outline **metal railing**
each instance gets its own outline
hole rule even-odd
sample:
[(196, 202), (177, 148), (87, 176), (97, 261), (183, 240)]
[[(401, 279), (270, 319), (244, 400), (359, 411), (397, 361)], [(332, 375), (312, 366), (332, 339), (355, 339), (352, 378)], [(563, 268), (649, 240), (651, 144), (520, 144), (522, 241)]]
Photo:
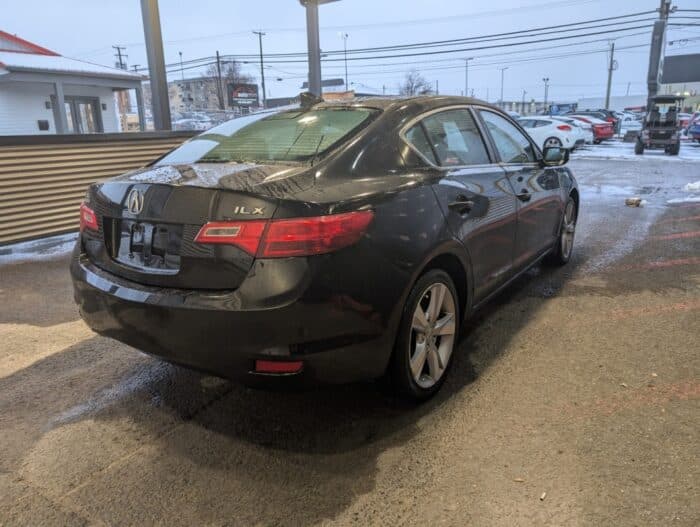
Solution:
[(194, 132), (149, 132), (145, 133), (119, 134), (33, 136), (0, 136), (0, 245), (35, 238), (74, 231), (78, 228), (80, 204), (90, 183), (96, 182), (148, 164), (192, 136)]

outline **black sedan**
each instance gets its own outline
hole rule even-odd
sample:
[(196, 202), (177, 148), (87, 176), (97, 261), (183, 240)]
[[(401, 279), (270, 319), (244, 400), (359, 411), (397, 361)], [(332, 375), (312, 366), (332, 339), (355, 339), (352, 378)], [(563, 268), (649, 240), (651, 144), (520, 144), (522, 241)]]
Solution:
[(76, 303), (91, 329), (174, 363), (235, 379), (279, 383), (344, 382), (388, 376), (400, 393), (420, 401), (435, 393), (445, 379), (463, 320), (516, 277), (543, 258), (562, 265), (570, 259), (580, 198), (576, 183), (566, 164), (568, 153), (552, 147), (542, 153), (515, 121), (502, 111), (478, 100), (457, 97), (367, 98), (340, 103), (319, 102), (288, 111), (233, 120), (192, 139), (149, 166), (91, 186), (81, 210), (81, 233), (71, 264)]

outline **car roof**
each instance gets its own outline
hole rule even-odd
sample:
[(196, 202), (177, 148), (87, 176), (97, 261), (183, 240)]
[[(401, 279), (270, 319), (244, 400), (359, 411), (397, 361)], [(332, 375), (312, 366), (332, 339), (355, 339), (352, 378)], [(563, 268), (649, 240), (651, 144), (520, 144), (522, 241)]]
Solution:
[(456, 105), (475, 105), (484, 106), (499, 112), (504, 115), (509, 115), (501, 109), (489, 103), (482, 100), (470, 97), (432, 95), (418, 95), (420, 96), (356, 97), (351, 99), (334, 101), (323, 101), (313, 105), (312, 109), (333, 108), (366, 107), (379, 109), (385, 111), (410, 108), (417, 112), (427, 111), (444, 107)]

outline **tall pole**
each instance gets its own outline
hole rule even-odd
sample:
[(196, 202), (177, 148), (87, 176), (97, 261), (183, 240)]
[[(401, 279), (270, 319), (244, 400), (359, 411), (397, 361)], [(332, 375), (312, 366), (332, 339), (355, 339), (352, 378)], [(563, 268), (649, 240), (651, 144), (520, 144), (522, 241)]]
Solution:
[(544, 83), (545, 88), (544, 91), (544, 102), (543, 106), (544, 106), (543, 110), (546, 112), (547, 108), (548, 98), (549, 79), (550, 78), (546, 77), (542, 79)]
[(264, 64), (263, 51), (262, 38), (266, 33), (259, 31), (253, 31), (254, 34), (258, 35), (259, 41), (260, 70), (261, 70), (262, 97), (263, 102), (262, 107), (266, 109), (266, 90), (265, 85)]
[(217, 96), (219, 104), (219, 109), (224, 111), (224, 102), (223, 93), (222, 78), (221, 65), (220, 54), (218, 50), (216, 52), (217, 82)]
[(499, 68), (501, 72), (501, 80), (500, 101), (500, 106), (504, 108), (504, 103), (503, 99), (504, 95), (504, 71), (508, 69), (508, 67), (502, 67), (500, 68)]
[(525, 99), (527, 92), (526, 90), (523, 90), (522, 97), (521, 112), (524, 116), (525, 112)]
[(473, 57), (469, 57), (464, 59), (465, 63), (465, 83), (464, 96), (468, 96), (469, 92), (468, 83), (468, 67), (469, 61), (473, 60), (475, 58)]
[(162, 37), (158, 4), (158, 0), (141, 0), (141, 5), (145, 40), (149, 69), (149, 73), (152, 96), (152, 110), (155, 130), (168, 130), (172, 129), (168, 93), (168, 89), (163, 50)]
[(339, 35), (343, 38), (344, 44), (344, 56), (345, 78), (345, 90), (348, 91), (349, 89), (348, 78), (348, 74), (347, 51), (347, 40), (349, 36), (348, 33), (342, 33)]
[(614, 59), (615, 45), (614, 40), (611, 44), (610, 53), (610, 57), (608, 71), (607, 87), (606, 94), (605, 105), (605, 109), (610, 110), (610, 103), (611, 91), (613, 72), (615, 68), (616, 64)]
[(321, 97), (322, 93), (321, 88), (321, 57), (319, 31), (318, 2), (311, 0), (300, 0), (306, 9), (307, 40), (308, 52), (309, 80), (309, 92), (317, 97)]
[(648, 95), (647, 108), (651, 108), (651, 98), (658, 94), (660, 87), (663, 68), (663, 57), (665, 49), (666, 39), (666, 32), (669, 15), (676, 9), (671, 6), (671, 0), (660, 0), (659, 15), (659, 19), (654, 24), (652, 34), (647, 82), (648, 90)]
[(179, 55), (181, 68), (181, 79), (183, 83), (184, 81), (184, 76), (183, 57), (183, 52), (181, 51), (179, 51)]
[(122, 46), (115, 45), (111, 47), (116, 50), (115, 57), (117, 58), (117, 62), (119, 69), (126, 70), (127, 66), (124, 59), (128, 58), (128, 55), (124, 55), (121, 53), (127, 49)]

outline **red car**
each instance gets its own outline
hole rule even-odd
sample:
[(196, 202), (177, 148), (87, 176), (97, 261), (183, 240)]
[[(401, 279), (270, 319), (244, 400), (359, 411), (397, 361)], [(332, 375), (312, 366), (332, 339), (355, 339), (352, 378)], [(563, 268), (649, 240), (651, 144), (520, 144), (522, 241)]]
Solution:
[(615, 134), (615, 125), (612, 123), (604, 121), (604, 120), (589, 116), (571, 115), (569, 117), (591, 124), (594, 135), (594, 143), (599, 144), (605, 140), (612, 139)]

